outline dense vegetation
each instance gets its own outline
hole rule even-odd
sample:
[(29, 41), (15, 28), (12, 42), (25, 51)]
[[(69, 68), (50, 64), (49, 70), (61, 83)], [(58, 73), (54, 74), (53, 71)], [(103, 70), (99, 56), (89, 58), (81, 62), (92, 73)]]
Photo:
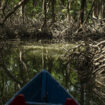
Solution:
[[(67, 90), (69, 92), (76, 98), (81, 105), (105, 105), (105, 46), (105, 14), (105, 4), (104, 0), (0, 0), (0, 105), (4, 105), (11, 96), (17, 91), (35, 75), (44, 68), (48, 70)], [(10, 41), (14, 39), (16, 41)]]
[[(83, 33), (89, 40), (89, 38), (93, 40), (97, 40), (103, 37), (104, 37), (104, 28), (105, 30), (104, 23), (104, 16), (105, 18), (104, 11), (104, 1), (102, 0), (76, 0), (38, 0), (40, 1), (34, 0), (1, 0), (0, 3), (0, 28), (1, 38), (14, 39), (12, 38), (27, 39), (27, 38), (39, 40), (40, 39), (57, 39), (61, 41), (63, 39), (68, 41), (81, 39), (84, 40), (84, 38)], [(100, 33), (100, 35), (97, 34)]]

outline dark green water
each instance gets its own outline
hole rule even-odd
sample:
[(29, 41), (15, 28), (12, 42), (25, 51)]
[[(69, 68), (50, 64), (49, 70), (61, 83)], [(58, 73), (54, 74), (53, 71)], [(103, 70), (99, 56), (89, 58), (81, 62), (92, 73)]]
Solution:
[[(79, 100), (79, 91), (72, 85), (77, 85), (75, 84), (79, 81), (78, 80), (77, 72), (72, 70), (72, 67), (68, 69), (65, 63), (65, 59), (63, 59), (63, 57), (66, 51), (71, 48), (75, 46), (75, 44), (65, 43), (48, 43), (38, 42), (38, 43), (31, 41), (22, 41), (16, 40), (18, 41), (13, 41), (1, 42), (0, 53), (0, 92), (1, 90), (0, 96), (2, 105), (4, 105), (5, 102), (25, 84), (31, 79), (39, 72), (43, 69), (45, 69), (49, 72), (50, 72), (53, 77), (71, 93), (75, 97)], [(69, 71), (69, 75), (68, 76), (67, 70)], [(78, 92), (78, 96), (77, 94)]]

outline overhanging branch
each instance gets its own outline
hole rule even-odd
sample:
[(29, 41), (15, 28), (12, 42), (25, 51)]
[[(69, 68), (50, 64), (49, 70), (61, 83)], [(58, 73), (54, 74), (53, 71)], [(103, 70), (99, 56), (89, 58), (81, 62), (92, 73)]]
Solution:
[(24, 4), (24, 5), (30, 0), (21, 0), (18, 4), (14, 6), (13, 10), (6, 15), (4, 19), (2, 24), (4, 24), (7, 19), (13, 14), (14, 14), (16, 10)]

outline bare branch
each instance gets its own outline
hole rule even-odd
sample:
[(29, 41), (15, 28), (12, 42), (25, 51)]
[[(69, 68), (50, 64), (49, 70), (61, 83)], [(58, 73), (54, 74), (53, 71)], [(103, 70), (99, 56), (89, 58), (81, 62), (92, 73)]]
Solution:
[(24, 4), (25, 4), (30, 0), (24, 0), (20, 1), (17, 5), (15, 5), (12, 11), (8, 13), (4, 20), (3, 21), (3, 25), (7, 19), (13, 14), (14, 14), (15, 11)]

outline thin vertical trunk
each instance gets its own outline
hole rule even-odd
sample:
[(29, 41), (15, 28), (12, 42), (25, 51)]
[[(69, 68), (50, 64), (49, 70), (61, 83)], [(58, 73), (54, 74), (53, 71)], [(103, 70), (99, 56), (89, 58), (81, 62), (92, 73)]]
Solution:
[(5, 3), (5, 0), (0, 0), (0, 9), (2, 10)]
[(99, 13), (100, 5), (99, 7), (100, 3), (99, 1), (96, 1), (96, 5), (94, 9), (94, 11), (98, 20), (99, 17)]
[(48, 65), (49, 65), (48, 68), (48, 72), (51, 73), (52, 73), (53, 63), (53, 62), (52, 58), (49, 58), (48, 61), (49, 62)]
[(104, 14), (105, 2), (104, 0), (101, 0), (101, 18), (104, 18)]
[(94, 8), (95, 0), (92, 0), (92, 3), (89, 13), (88, 13), (84, 22), (85, 24), (87, 22), (91, 14), (92, 14), (92, 17), (94, 17), (94, 9), (93, 11)]
[(43, 27), (46, 26), (47, 18), (46, 20), (47, 13), (46, 0), (43, 0), (43, 8), (44, 18), (44, 22)]
[(84, 14), (85, 10), (86, 0), (81, 0), (81, 4), (80, 17), (80, 24), (83, 24), (84, 20)]
[(80, 104), (83, 105), (84, 105), (84, 87), (82, 83), (81, 82), (81, 87), (80, 91), (81, 93), (80, 100)]
[(92, 17), (98, 19), (99, 15), (100, 9), (101, 6), (98, 5), (101, 5), (99, 1), (100, 0), (94, 0), (96, 1), (92, 0), (94, 1), (93, 10)]
[(52, 7), (52, 23), (56, 22), (55, 21), (55, 2), (57, 1), (53, 0), (52, 1), (52, 5), (51, 3)]
[(44, 47), (42, 47), (42, 69), (45, 69), (45, 63), (44, 52)]
[(0, 10), (1, 8), (1, 0), (0, 1)]
[(22, 7), (22, 13), (23, 23), (24, 25), (24, 12), (25, 4), (23, 4)]
[(66, 78), (65, 83), (66, 88), (68, 88), (68, 78), (69, 80), (68, 75), (68, 70), (66, 68), (66, 76), (65, 80)]
[(0, 98), (0, 103), (3, 105), (3, 98), (2, 98), (4, 95), (4, 89), (5, 85), (4, 74), (5, 72), (4, 71), (0, 73), (1, 75), (0, 74), (2, 83), (0, 87), (0, 92), (1, 90), (0, 94), (1, 100)]
[(29, 80), (29, 76), (27, 67), (23, 59), (22, 50), (20, 48), (19, 55), (20, 67), (20, 75), (23, 81), (23, 85), (25, 83)]
[(24, 2), (21, 6), (19, 10), (20, 10), (19, 15), (22, 17), (23, 21), (23, 25), (24, 23), (24, 12), (25, 4), (25, 0)]
[(70, 21), (70, 10), (71, 4), (71, 0), (68, 0), (67, 3), (67, 21)]
[(95, 10), (96, 12), (95, 7), (95, 3), (96, 5), (95, 0), (92, 0), (93, 3), (94, 1), (92, 12), (92, 17), (95, 18), (96, 18), (96, 17)]
[[(86, 99), (85, 99), (85, 105), (90, 105), (91, 103), (90, 103), (93, 95), (92, 89), (93, 90), (93, 87), (95, 84), (94, 85), (92, 81), (94, 81), (94, 79), (89, 80), (92, 82), (88, 82), (88, 83), (86, 83), (86, 93), (85, 93)], [(95, 82), (94, 82), (95, 83)]]
[[(4, 12), (7, 6), (8, 2), (8, 0), (1, 0), (0, 3), (0, 8), (2, 11), (5, 16), (5, 12)], [(1, 3), (1, 1), (2, 1), (2, 2)]]
[(69, 82), (70, 72), (69, 65), (66, 65), (66, 74), (65, 81), (65, 85), (68, 90), (69, 87)]

